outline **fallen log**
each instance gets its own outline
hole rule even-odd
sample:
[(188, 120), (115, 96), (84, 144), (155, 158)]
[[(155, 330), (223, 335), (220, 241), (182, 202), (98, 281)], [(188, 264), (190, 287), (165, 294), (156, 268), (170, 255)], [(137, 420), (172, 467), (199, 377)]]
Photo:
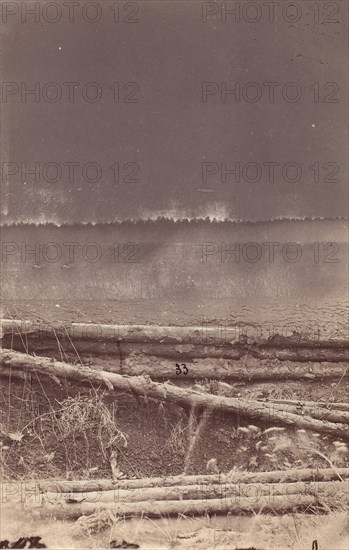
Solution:
[[(229, 513), (235, 515), (258, 513), (263, 512), (284, 513), (297, 510), (314, 509), (345, 508), (349, 502), (349, 495), (346, 483), (338, 482), (335, 495), (329, 494), (328, 489), (316, 487), (313, 494), (301, 494), (297, 493), (285, 495), (278, 495), (262, 496), (256, 495), (249, 497), (238, 495), (223, 498), (202, 500), (198, 499), (192, 500), (141, 501), (133, 502), (99, 502), (95, 503), (82, 501), (69, 502), (54, 504), (46, 502), (34, 509), (36, 513), (40, 513), (41, 517), (54, 517), (58, 519), (76, 519), (84, 515), (90, 515), (95, 512), (108, 510), (115, 516), (121, 516), (125, 518), (141, 516), (154, 517), (164, 517), (181, 515), (223, 514)], [(27, 500), (23, 505), (25, 509), (33, 510), (33, 503)]]
[(4, 367), (5, 368), (1, 368), (0, 372), (0, 376), (6, 377), (12, 379), (10, 378), (14, 378), (25, 382), (26, 381), (30, 381), (31, 379), (31, 375), (24, 371), (14, 371), (13, 369)]
[(264, 402), (276, 410), (288, 412), (303, 415), (309, 416), (315, 419), (319, 419), (326, 422), (343, 423), (349, 424), (349, 412), (345, 411), (335, 410), (328, 410), (321, 407), (317, 408), (316, 406), (309, 407), (305, 406), (299, 406), (288, 404), (279, 403), (271, 402)]
[[(300, 415), (305, 415), (315, 419), (337, 423), (344, 423), (349, 424), (349, 411), (345, 410), (328, 409), (323, 407), (317, 407), (315, 402), (310, 406), (305, 405), (305, 402), (295, 402), (290, 404), (286, 401), (269, 400), (265, 399), (256, 400), (250, 399), (249, 403), (263, 403), (271, 409), (292, 413)], [(217, 388), (219, 395), (232, 396), (235, 392), (234, 387), (222, 382), (217, 382), (215, 388)], [(192, 389), (205, 394), (210, 393), (208, 388), (204, 385), (195, 384)]]
[(276, 358), (282, 361), (286, 360), (304, 362), (343, 362), (348, 361), (348, 347), (347, 346), (329, 348), (324, 346), (317, 348), (296, 347), (292, 349), (292, 348), (287, 346), (284, 348), (277, 348), (272, 346), (268, 347), (253, 347), (248, 348), (249, 354), (258, 359), (265, 359)]
[[(75, 349), (66, 356), (66, 360), (72, 362), (77, 360), (77, 351), (82, 362), (89, 362), (94, 361), (96, 367), (120, 374), (135, 376), (149, 375), (151, 378), (163, 380), (178, 379), (176, 364), (184, 362), (188, 368), (186, 379), (201, 379), (251, 381), (256, 382), (261, 381), (278, 380), (283, 382), (287, 380), (312, 380), (349, 378), (349, 369), (347, 363), (341, 362), (332, 363), (327, 361), (319, 362), (279, 361), (278, 359), (259, 360), (245, 355), (240, 359), (224, 359), (216, 357), (198, 359), (197, 355), (193, 360), (177, 358), (170, 359), (162, 357), (142, 355), (134, 355), (125, 356), (121, 346), (115, 348), (115, 355), (106, 354), (96, 357), (96, 351), (88, 353), (87, 358), (81, 355), (81, 348)], [(55, 340), (53, 357), (60, 361), (62, 354), (62, 348), (57, 349), (57, 342)], [(36, 346), (32, 351), (38, 351)], [(92, 349), (94, 344), (89, 343)], [(44, 346), (46, 352), (50, 351)], [(10, 349), (14, 349), (13, 344)]]
[(319, 407), (324, 408), (330, 410), (345, 411), (349, 411), (349, 404), (341, 402), (331, 402), (333, 401), (323, 402), (319, 401), (319, 402), (314, 401), (294, 400), (280, 399), (268, 398), (268, 400), (262, 399), (256, 399), (259, 401), (263, 402), (267, 401), (276, 403), (285, 404), (297, 405), (308, 407)]
[(288, 483), (312, 481), (330, 481), (349, 478), (349, 468), (326, 468), (324, 469), (301, 469), (279, 470), (267, 472), (247, 472), (233, 471), (229, 474), (205, 475), (182, 475), (150, 478), (113, 480), (109, 479), (89, 480), (63, 480), (10, 481), (0, 484), (1, 493), (4, 497), (21, 493), (25, 494), (49, 492), (66, 493), (87, 493), (91, 491), (105, 491), (117, 489), (134, 489), (156, 487), (169, 487), (183, 485), (198, 485), (229, 484), (233, 482), (237, 484), (248, 483)]
[(175, 360), (202, 359), (206, 358), (227, 359), (241, 359), (245, 357), (253, 357), (257, 359), (278, 359), (282, 361), (287, 360), (297, 362), (305, 362), (309, 361), (320, 362), (344, 362), (348, 360), (348, 345), (339, 345), (328, 347), (325, 343), (321, 341), (319, 347), (293, 346), (280, 347), (269, 344), (265, 344), (258, 346), (243, 343), (235, 344), (231, 344), (228, 342), (214, 345), (205, 343), (196, 344), (142, 343), (134, 343), (122, 342), (121, 345), (122, 352), (124, 357), (137, 353), (146, 356), (151, 356)]
[(349, 435), (349, 426), (342, 424), (333, 423), (314, 419), (308, 416), (303, 416), (284, 411), (276, 410), (262, 403), (249, 401), (241, 398), (225, 397), (196, 392), (192, 390), (179, 387), (169, 383), (160, 383), (152, 381), (149, 377), (130, 377), (104, 371), (98, 371), (90, 368), (53, 361), (49, 358), (36, 357), (7, 350), (2, 350), (0, 356), (0, 366), (16, 370), (26, 369), (31, 370), (38, 374), (47, 375), (53, 377), (74, 380), (99, 386), (104, 385), (111, 391), (117, 390), (131, 393), (146, 398), (152, 398), (167, 403), (173, 403), (186, 408), (197, 407), (203, 409), (244, 416), (262, 422), (273, 423), (316, 431), (348, 439)]
[(339, 363), (347, 361), (348, 357), (348, 350), (340, 347), (325, 348), (327, 347), (314, 348), (298, 347), (284, 349), (270, 346), (255, 348), (240, 344), (236, 346), (228, 345), (178, 344), (152, 344), (139, 342), (129, 343), (123, 341), (117, 342), (98, 340), (88, 340), (76, 339), (72, 340), (66, 336), (52, 337), (43, 339), (37, 335), (30, 335), (20, 336), (7, 333), (3, 339), (3, 347), (21, 352), (27, 352), (46, 355), (58, 355), (61, 349), (71, 361), (76, 360), (78, 354), (82, 357), (102, 357), (112, 362), (119, 358), (135, 354), (176, 361), (188, 361), (200, 359), (230, 359), (237, 360), (246, 358), (247, 352), (249, 358), (269, 360), (291, 361), (297, 363), (316, 362)]
[(205, 322), (194, 326), (172, 326), (119, 324), (115, 325), (69, 322), (60, 322), (52, 323), (41, 321), (0, 319), (3, 334), (33, 335), (37, 334), (40, 338), (55, 337), (67, 337), (71, 339), (98, 340), (121, 342), (201, 344), (205, 345), (216, 344), (220, 345), (241, 343), (249, 345), (256, 344), (260, 345), (271, 344), (275, 347), (283, 347), (287, 346), (296, 347), (304, 345), (319, 346), (348, 346), (348, 341), (340, 334), (332, 333), (329, 338), (320, 339), (320, 335), (310, 330), (298, 333), (294, 326), (290, 324), (274, 328), (271, 333), (270, 327), (259, 325), (253, 325), (213, 324)]
[[(83, 493), (71, 493), (49, 492), (41, 494), (40, 507), (47, 503), (56, 504), (60, 503), (64, 504), (68, 501), (97, 503), (124, 502), (153, 501), (182, 500), (203, 500), (219, 498), (257, 498), (263, 496), (272, 498), (276, 495), (290, 496), (293, 500), (293, 495), (318, 495), (336, 497), (338, 491), (342, 486), (342, 482), (336, 481), (328, 482), (311, 482), (252, 484), (227, 483), (195, 485), (182, 485), (170, 487), (162, 487), (123, 489), (119, 488), (105, 491), (92, 491)], [(34, 505), (38, 503), (38, 494), (32, 497)]]
[[(296, 380), (303, 379), (307, 380), (324, 379), (339, 379), (343, 377), (349, 378), (349, 369), (347, 363), (311, 362), (298, 362), (271, 360), (257, 360), (251, 357), (247, 357), (237, 361), (228, 359), (224, 360), (212, 358), (192, 361), (186, 363), (187, 370), (186, 379), (197, 379), (204, 378), (218, 380), (246, 380), (250, 381), (273, 380)], [(122, 367), (123, 373), (133, 376), (148, 375), (155, 379), (160, 377), (165, 379), (178, 378), (176, 367), (177, 360), (170, 361), (166, 359), (155, 357), (146, 357), (137, 355), (126, 357), (123, 362)]]

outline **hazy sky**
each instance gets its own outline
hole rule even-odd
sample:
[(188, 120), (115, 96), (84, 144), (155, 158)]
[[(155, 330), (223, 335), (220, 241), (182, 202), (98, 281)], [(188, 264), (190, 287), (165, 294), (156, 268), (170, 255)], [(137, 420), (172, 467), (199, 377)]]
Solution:
[[(174, 218), (211, 216), (220, 219), (263, 220), (300, 217), (339, 217), (347, 214), (346, 117), (347, 102), (346, 93), (347, 18), (342, 2), (337, 23), (332, 22), (331, 15), (308, 11), (309, 2), (299, 2), (302, 17), (290, 11), (279, 14), (277, 24), (265, 10), (255, 23), (247, 20), (259, 16), (252, 11), (240, 13), (240, 23), (222, 13), (220, 3), (210, 3), (209, 9), (198, 1), (143, 1), (120, 4), (119, 22), (114, 21), (113, 1), (95, 2), (101, 10), (82, 13), (83, 2), (77, 2), (72, 22), (66, 9), (56, 14), (59, 20), (49, 23), (55, 18), (54, 7), (49, 13), (41, 1), (36, 21), (20, 12), (5, 16), (2, 39), (2, 197), (4, 221), (97, 222), (165, 216)], [(24, 93), (36, 86), (38, 97)], [(241, 97), (229, 93), (235, 87)], [(25, 171), (34, 169), (36, 163), (36, 176)], [(101, 20), (92, 23), (95, 13)], [(331, 20), (324, 25), (324, 16)]]

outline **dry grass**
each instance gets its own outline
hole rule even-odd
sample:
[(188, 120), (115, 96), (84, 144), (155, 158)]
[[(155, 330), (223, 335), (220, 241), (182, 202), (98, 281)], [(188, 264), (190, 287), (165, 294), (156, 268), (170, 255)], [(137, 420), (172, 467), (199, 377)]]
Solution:
[(99, 444), (101, 455), (105, 460), (108, 458), (109, 450), (122, 445), (123, 447), (127, 446), (127, 439), (124, 433), (117, 428), (115, 422), (115, 411), (111, 410), (105, 405), (101, 396), (92, 391), (89, 395), (79, 395), (75, 397), (69, 397), (63, 401), (58, 409), (51, 414), (50, 422), (56, 427), (60, 437), (60, 441), (66, 441), (78, 437), (83, 434), (88, 446), (88, 440), (86, 433), (93, 432), (95, 439)]
[(186, 423), (184, 418), (180, 416), (180, 419), (173, 425), (171, 429), (170, 436), (167, 442), (167, 446), (173, 454), (176, 454), (180, 456), (184, 456), (187, 450), (188, 444), (188, 437), (189, 427), (188, 423)]
[(16, 540), (18, 533), (24, 536), (40, 535), (49, 548), (109, 548), (111, 540), (120, 539), (137, 543), (144, 549), (209, 550), (234, 550), (239, 547), (245, 549), (253, 547), (259, 550), (312, 550), (312, 542), (317, 539), (319, 550), (348, 550), (348, 515), (346, 511), (333, 512), (325, 515), (313, 514), (292, 514), (277, 516), (259, 514), (253, 517), (240, 517), (226, 516), (207, 518), (190, 518), (183, 515), (176, 518), (163, 518), (156, 520), (141, 518), (126, 520), (103, 514), (95, 515), (84, 518), (75, 523), (34, 519), (13, 514), (13, 507), (7, 513), (4, 509), (1, 537), (10, 540)]
[(1, 455), (2, 479), (30, 479), (34, 477), (63, 477), (87, 478), (102, 464), (108, 463), (111, 451), (127, 446), (127, 436), (117, 427), (117, 410), (115, 402), (109, 407), (104, 403), (103, 395), (92, 390), (62, 399), (52, 401), (46, 396), (44, 408), (42, 404), (43, 393), (39, 399), (35, 392), (29, 387), (26, 392), (26, 396), (21, 399), (12, 395), (8, 405), (10, 413), (13, 413), (17, 402), (20, 407), (16, 412), (16, 421), (7, 419), (4, 414), (0, 425), (2, 450)]
[[(307, 514), (291, 514), (283, 516), (264, 515), (263, 511), (252, 517), (191, 518), (184, 516), (154, 520), (144, 518), (125, 520), (108, 511), (99, 511), (74, 523), (62, 522), (58, 526), (25, 517), (22, 524), (11, 510), (8, 520), (15, 533), (6, 537), (13, 539), (20, 528), (22, 535), (39, 533), (51, 548), (108, 547), (110, 541), (121, 537), (130, 542), (134, 541), (152, 548), (175, 548), (179, 550), (229, 550), (253, 547), (266, 550), (311, 550), (313, 540), (318, 540), (320, 550), (348, 550), (347, 527), (348, 516), (337, 499), (333, 497), (325, 503), (323, 514), (314, 509), (309, 509)], [(92, 389), (76, 395), (52, 400), (42, 386), (39, 392), (24, 383), (22, 395), (9, 394), (8, 406), (3, 415), (0, 427), (2, 446), (2, 479), (45, 477), (89, 478), (104, 462), (108, 467), (111, 451), (127, 446), (127, 436), (117, 427), (117, 407), (115, 402), (110, 406), (106, 405), (103, 393), (98, 393)], [(245, 449), (246, 463), (254, 469), (262, 464), (265, 469), (305, 468), (314, 466), (314, 459), (323, 466), (348, 466), (348, 450), (343, 442), (336, 446), (330, 440), (327, 450), (324, 449), (324, 439), (311, 432), (279, 429), (265, 431), (252, 426), (241, 429), (231, 428), (230, 435), (239, 448)], [(174, 423), (167, 444), (172, 453), (183, 457), (187, 464), (207, 419), (195, 417), (194, 410), (189, 419), (184, 415)], [(216, 381), (204, 381), (212, 394), (220, 395), (221, 389)], [(287, 393), (275, 390), (273, 397), (292, 397), (292, 389), (288, 388)], [(163, 405), (159, 405), (159, 416), (165, 418)], [(66, 359), (57, 339), (62, 361)], [(258, 397), (260, 390), (255, 388)], [(64, 531), (64, 542), (61, 535)]]

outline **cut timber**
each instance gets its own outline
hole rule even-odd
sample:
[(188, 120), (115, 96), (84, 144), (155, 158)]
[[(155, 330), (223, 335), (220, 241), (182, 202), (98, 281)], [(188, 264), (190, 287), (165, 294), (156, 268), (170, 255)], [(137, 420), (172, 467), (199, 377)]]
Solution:
[[(28, 493), (35, 492), (54, 492), (63, 493), (76, 492), (105, 491), (117, 489), (133, 489), (155, 487), (169, 487), (183, 485), (199, 485), (224, 484), (237, 483), (235, 484), (260, 483), (290, 483), (312, 481), (330, 481), (349, 478), (349, 468), (340, 468), (336, 469), (328, 468), (326, 469), (300, 469), (278, 470), (267, 472), (246, 472), (234, 471), (230, 474), (210, 475), (193, 475), (189, 476), (183, 475), (150, 478), (113, 480), (106, 479), (94, 480), (78, 480), (74, 481), (48, 480), (26, 481), (25, 488)], [(8, 492), (6, 488), (7, 483), (5, 482), (0, 486), (3, 494)], [(12, 487), (14, 482), (8, 482)]]
[(340, 335), (333, 333), (329, 339), (320, 340), (319, 333), (315, 335), (313, 331), (298, 333), (295, 327), (290, 323), (281, 327), (279, 331), (274, 328), (272, 334), (269, 327), (246, 325), (241, 326), (224, 324), (215, 324), (204, 322), (200, 325), (194, 326), (129, 325), (115, 325), (84, 323), (47, 323), (39, 321), (4, 319), (0, 320), (3, 334), (9, 333), (22, 335), (37, 334), (40, 338), (55, 337), (68, 337), (72, 339), (100, 340), (116, 342), (172, 343), (208, 345), (213, 344), (221, 346), (226, 344), (269, 345), (276, 347), (311, 345), (316, 347), (325, 346), (347, 346), (348, 342)]
[(200, 325), (184, 326), (130, 325), (108, 325), (104, 324), (30, 321), (3, 319), (0, 323), (3, 336), (3, 346), (22, 352), (34, 352), (38, 354), (51, 354), (63, 350), (72, 362), (79, 355), (105, 356), (113, 360), (136, 353), (155, 356), (175, 361), (193, 359), (210, 358), (237, 359), (242, 358), (247, 354), (258, 359), (278, 359), (282, 361), (308, 362), (345, 362), (348, 358), (348, 340), (343, 336), (343, 332), (327, 331), (320, 340), (320, 333), (304, 330), (299, 333), (289, 321), (277, 329), (252, 323), (237, 325), (222, 323), (215, 325), (204, 322)]
[[(282, 404), (288, 404), (300, 406), (311, 407), (319, 407), (324, 408), (328, 410), (345, 411), (349, 411), (349, 404), (341, 402), (334, 402), (330, 401), (326, 402), (322, 402), (297, 400), (277, 399), (269, 398), (268, 401), (270, 402)], [(264, 400), (259, 400), (262, 401)]]
[[(95, 362), (96, 368), (100, 368), (117, 373), (132, 376), (148, 375), (153, 379), (167, 380), (178, 379), (176, 363), (186, 363), (188, 371), (184, 378), (191, 379), (236, 380), (242, 381), (295, 380), (311, 380), (330, 379), (339, 380), (343, 377), (349, 379), (349, 369), (347, 363), (283, 361), (276, 359), (260, 360), (249, 356), (245, 356), (239, 360), (225, 359), (215, 357), (189, 360), (177, 357), (172, 359), (143, 355), (125, 355), (120, 345), (116, 351), (117, 355), (112, 356), (105, 354), (94, 358), (94, 354), (88, 353), (86, 360), (80, 350), (79, 355), (83, 362)], [(59, 361), (63, 349), (57, 350), (58, 345), (56, 340), (53, 356)], [(77, 358), (77, 349), (69, 354), (70, 362), (75, 362)]]
[[(345, 508), (349, 502), (348, 484), (344, 482), (333, 482), (337, 484), (330, 490), (326, 487), (320, 487), (318, 483), (312, 494), (310, 489), (303, 493), (293, 493), (285, 495), (277, 495), (260, 496), (256, 494), (250, 497), (238, 494), (233, 497), (214, 498), (205, 500), (196, 499), (192, 500), (141, 501), (133, 502), (86, 502), (81, 499), (77, 502), (52, 504), (45, 502), (35, 510), (45, 517), (54, 517), (58, 519), (76, 519), (83, 515), (89, 515), (99, 511), (108, 510), (116, 516), (129, 517), (141, 516), (156, 517), (176, 516), (180, 514), (187, 515), (199, 515), (207, 513), (214, 514), (224, 514), (228, 513), (238, 515), (245, 513), (271, 512), (276, 513), (283, 513), (306, 508)], [(32, 510), (31, 503), (27, 499), (23, 505)]]
[[(310, 363), (270, 360), (258, 360), (251, 357), (247, 357), (238, 361), (207, 358), (186, 363), (189, 372), (184, 377), (195, 379), (204, 378), (218, 380), (250, 380), (257, 381), (262, 380), (321, 379), (349, 377), (349, 369), (347, 363), (330, 363), (326, 362)], [(154, 357), (146, 357), (137, 355), (124, 358), (122, 367), (123, 373), (134, 376), (146, 375), (168, 379), (177, 378), (176, 369), (176, 361)]]
[[(135, 343), (121, 342), (121, 348), (124, 356), (139, 354), (163, 358), (179, 360), (212, 358), (221, 359), (242, 359), (247, 356), (259, 359), (264, 359), (268, 360), (277, 359), (284, 361), (305, 362), (309, 361), (320, 362), (343, 362), (348, 360), (348, 344), (328, 347), (325, 343), (319, 342), (319, 347), (307, 346), (287, 346), (284, 348), (269, 344), (262, 344), (259, 346), (247, 345), (241, 342), (237, 345), (228, 342), (224, 344), (208, 345), (204, 343), (198, 344), (167, 344)], [(54, 344), (57, 348), (56, 341)]]
[(183, 500), (202, 500), (222, 498), (233, 498), (237, 500), (241, 498), (256, 499), (263, 496), (268, 496), (271, 500), (276, 495), (282, 495), (295, 500), (294, 495), (315, 495), (320, 494), (324, 497), (336, 497), (339, 490), (345, 486), (345, 482), (334, 481), (330, 482), (311, 482), (252, 484), (239, 484), (235, 483), (195, 485), (183, 485), (168, 487), (161, 487), (125, 489), (116, 489), (104, 491), (91, 491), (87, 493), (71, 493), (49, 492), (41, 494), (40, 501), (37, 494), (33, 496), (33, 502), (39, 500), (41, 507), (47, 503), (56, 504), (60, 503), (64, 505), (71, 500), (78, 502), (82, 500), (86, 503), (106, 503), (152, 501)]
[(110, 390), (129, 392), (145, 398), (152, 398), (167, 403), (172, 403), (187, 408), (195, 407), (211, 411), (219, 411), (244, 416), (262, 422), (290, 426), (328, 434), (347, 439), (349, 438), (349, 426), (319, 420), (275, 409), (257, 401), (252, 403), (247, 400), (230, 397), (217, 396), (206, 393), (201, 393), (188, 389), (181, 388), (169, 383), (158, 383), (153, 381), (148, 377), (129, 377), (104, 371), (99, 371), (86, 367), (72, 365), (54, 361), (48, 358), (36, 357), (7, 350), (2, 350), (0, 354), (0, 367), (10, 368), (16, 370), (23, 370), (27, 369), (33, 371), (37, 374), (42, 374), (57, 378), (76, 380), (94, 385), (104, 385)]
[(31, 380), (31, 375), (27, 373), (24, 371), (15, 371), (12, 369), (7, 369), (6, 367), (2, 367), (0, 370), (0, 376), (3, 376), (11, 379), (12, 378), (18, 379), (25, 382), (26, 381), (30, 382)]
[(318, 407), (314, 406), (311, 407), (307, 406), (298, 406), (294, 405), (271, 402), (263, 402), (270, 407), (272, 407), (276, 410), (283, 411), (296, 414), (309, 416), (313, 418), (325, 421), (333, 422), (338, 423), (344, 423), (349, 424), (349, 411), (333, 410), (328, 410), (322, 407)]
[(304, 347), (295, 348), (287, 347), (284, 349), (280, 349), (269, 347), (262, 347), (258, 348), (254, 347), (249, 348), (249, 353), (254, 357), (260, 359), (269, 359), (272, 357), (277, 358), (281, 361), (287, 360), (304, 362), (309, 361), (321, 362), (325, 361), (340, 362), (348, 361), (348, 345), (337, 348), (321, 347), (312, 349)]
[(109, 341), (101, 339), (82, 339), (76, 338), (72, 339), (66, 335), (41, 337), (39, 333), (22, 335), (6, 333), (3, 339), (3, 347), (12, 349), (21, 352), (27, 351), (45, 355), (59, 354), (61, 349), (72, 360), (76, 360), (77, 352), (80, 356), (103, 357), (113, 362), (117, 358), (135, 354), (163, 358), (174, 361), (211, 358), (218, 359), (244, 359), (248, 352), (248, 357), (267, 360), (279, 359), (281, 361), (306, 362), (310, 361), (317, 362), (343, 362), (348, 360), (348, 350), (343, 347), (288, 347), (284, 349), (279, 347), (265, 346), (256, 347), (248, 346), (243, 343), (236, 345), (229, 344), (223, 345), (206, 345), (201, 343), (193, 344), (175, 344), (161, 343), (155, 344), (138, 342), (130, 343), (122, 341)]

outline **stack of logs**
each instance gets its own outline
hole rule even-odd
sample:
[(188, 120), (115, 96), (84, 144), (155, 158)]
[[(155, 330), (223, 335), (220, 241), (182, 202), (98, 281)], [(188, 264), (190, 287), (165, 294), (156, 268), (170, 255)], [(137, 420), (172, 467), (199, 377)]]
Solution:
[[(249, 352), (258, 364), (252, 370), (244, 369), (245, 348), (240, 342), (235, 346), (220, 349), (211, 341), (205, 346), (197, 344), (197, 330), (194, 326), (188, 336), (177, 327), (167, 327), (169, 333), (163, 341), (163, 327), (141, 327), (141, 333), (128, 327), (126, 333), (131, 343), (123, 344), (126, 353), (119, 365), (114, 361), (112, 371), (100, 368), (101, 360), (96, 367), (59, 361), (49, 357), (35, 356), (12, 349), (0, 349), (0, 375), (20, 378), (45, 376), (60, 386), (73, 381), (106, 389), (112, 394), (129, 392), (139, 397), (177, 405), (183, 408), (237, 415), (266, 424), (302, 428), (349, 440), (349, 405), (345, 403), (326, 403), (278, 399), (260, 400), (212, 394), (204, 386), (184, 387), (170, 382), (168, 378), (176, 378), (172, 359), (179, 349), (194, 354), (201, 353), (200, 376), (216, 380), (229, 378), (242, 380), (283, 379), (329, 379), (336, 377), (340, 381), (349, 376), (348, 366), (344, 362), (346, 355), (344, 342), (329, 342), (325, 350), (313, 343), (310, 351), (291, 338), (291, 347), (282, 349), (279, 341), (275, 349), (267, 346), (253, 349), (249, 342)], [(72, 519), (91, 514), (99, 510), (108, 510), (117, 515), (125, 517), (141, 516), (158, 517), (182, 514), (189, 515), (225, 513), (236, 514), (263, 512), (284, 513), (295, 510), (327, 509), (328, 504), (339, 507), (349, 505), (348, 481), (349, 473), (347, 469), (333, 467), (321, 470), (294, 470), (253, 473), (249, 472), (235, 472), (225, 475), (174, 476), (170, 477), (123, 480), (37, 482), (25, 485), (31, 496), (24, 504), (38, 508), (41, 514)], [(102, 333), (85, 336), (82, 325), (72, 327), (78, 332), (81, 346), (105, 352), (105, 365), (108, 365), (109, 346), (113, 346), (114, 327), (103, 327)], [(31, 334), (38, 335), (32, 323), (7, 322), (3, 325), (4, 333), (15, 331), (9, 347), (18, 347)], [(155, 349), (159, 345), (170, 355), (155, 358), (156, 365), (149, 360)], [(40, 342), (49, 347), (51, 327), (35, 344), (41, 354)], [(195, 360), (191, 364), (187, 379), (200, 378)], [(134, 347), (133, 339), (142, 349), (139, 355), (130, 353)], [(154, 371), (162, 373), (154, 378), (163, 378), (167, 382), (150, 379)], [(261, 362), (273, 360), (269, 369)], [(294, 353), (298, 354), (298, 362), (294, 362)], [(70, 345), (77, 351), (68, 334)], [(314, 354), (318, 362), (314, 370)], [(140, 337), (145, 344), (139, 344)]]
[(300, 408), (296, 403), (271, 401), (267, 402), (237, 397), (226, 397), (192, 389), (180, 387), (168, 382), (154, 382), (148, 375), (140, 376), (129, 376), (101, 370), (81, 365), (75, 365), (54, 360), (44, 357), (35, 357), (30, 355), (3, 349), (0, 353), (0, 375), (15, 376), (27, 376), (29, 372), (37, 376), (46, 376), (59, 385), (64, 381), (71, 380), (99, 387), (105, 387), (112, 392), (128, 392), (147, 399), (151, 398), (164, 403), (173, 403), (184, 408), (196, 407), (202, 410), (238, 415), (272, 425), (291, 426), (300, 429), (307, 429), (348, 440), (349, 436), (349, 406), (345, 403), (333, 404), (329, 410), (325, 404), (306, 404)]
[[(349, 471), (344, 468), (334, 470), (330, 469), (304, 469), (255, 473), (247, 472), (235, 472), (229, 475), (213, 475), (177, 476), (113, 481), (109, 480), (67, 481), (38, 481), (25, 483), (26, 499), (21, 494), (21, 500), (27, 508), (34, 509), (43, 517), (54, 517), (58, 519), (74, 519), (100, 511), (109, 511), (115, 515), (127, 518), (141, 516), (157, 518), (182, 515), (221, 514), (228, 513), (232, 515), (251, 514), (260, 512), (284, 513), (303, 510), (312, 511), (327, 510), (329, 505), (334, 509), (346, 508), (349, 503), (348, 483)], [(9, 492), (3, 484), (2, 489), (3, 493), (16, 494), (12, 487)]]

